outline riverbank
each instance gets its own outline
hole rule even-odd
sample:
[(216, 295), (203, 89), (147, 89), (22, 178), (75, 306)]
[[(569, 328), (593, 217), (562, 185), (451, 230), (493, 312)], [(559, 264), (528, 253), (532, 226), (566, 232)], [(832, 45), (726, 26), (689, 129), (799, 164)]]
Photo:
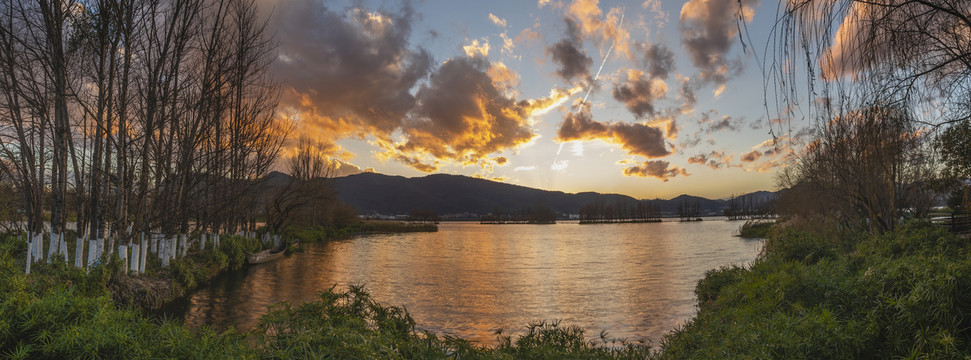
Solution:
[(964, 358), (971, 353), (971, 243), (925, 222), (912, 222), (884, 235), (844, 234), (819, 235), (792, 229), (779, 229), (769, 236), (760, 259), (748, 267), (728, 267), (709, 271), (696, 288), (699, 312), (696, 317), (663, 340), (659, 358)]
[(177, 322), (154, 319), (136, 310), (122, 306), (110, 298), (109, 284), (120, 269), (117, 262), (93, 269), (88, 275), (62, 262), (39, 265), (31, 275), (24, 275), (14, 258), (21, 250), (14, 241), (0, 242), (0, 354), (11, 359), (47, 358), (178, 358), (182, 359), (337, 358), (443, 359), (448, 358), (493, 359), (526, 358), (643, 359), (649, 354), (649, 347), (641, 343), (605, 339), (589, 342), (584, 331), (576, 327), (545, 322), (528, 325), (524, 335), (513, 337), (498, 333), (499, 346), (481, 347), (461, 338), (436, 335), (418, 328), (415, 321), (404, 308), (379, 304), (362, 287), (354, 287), (342, 292), (332, 290), (321, 293), (318, 300), (295, 307), (285, 303), (274, 305), (255, 330), (243, 334), (234, 331), (216, 332), (206, 326), (190, 329)]

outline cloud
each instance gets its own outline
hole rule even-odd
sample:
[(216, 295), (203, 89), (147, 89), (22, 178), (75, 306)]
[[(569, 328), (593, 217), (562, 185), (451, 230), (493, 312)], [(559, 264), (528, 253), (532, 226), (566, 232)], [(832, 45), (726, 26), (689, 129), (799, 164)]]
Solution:
[(654, 105), (655, 101), (665, 97), (667, 92), (667, 84), (662, 80), (658, 78), (650, 78), (640, 71), (633, 69), (629, 69), (626, 74), (626, 80), (621, 84), (615, 86), (612, 92), (613, 97), (618, 101), (623, 103), (628, 110), (638, 118), (642, 118), (646, 115), (654, 116), (656, 114)]
[(688, 161), (689, 164), (696, 164), (705, 165), (715, 170), (730, 166), (733, 159), (733, 155), (726, 155), (725, 152), (712, 151), (707, 154), (698, 154), (689, 158)]
[(567, 18), (574, 20), (579, 26), (580, 33), (584, 38), (593, 40), (600, 47), (613, 46), (613, 50), (624, 57), (631, 58), (630, 47), (630, 33), (622, 27), (624, 9), (619, 7), (612, 8), (605, 16), (599, 6), (599, 0), (574, 0), (566, 9)]
[(700, 70), (701, 80), (723, 85), (733, 73), (738, 71), (740, 65), (731, 63), (726, 57), (738, 33), (737, 20), (751, 21), (754, 14), (754, 7), (759, 4), (759, 0), (690, 0), (683, 5), (681, 10), (679, 26), (682, 42), (689, 55), (694, 66)]
[(582, 48), (582, 42), (577, 25), (572, 19), (564, 19), (567, 26), (567, 33), (565, 37), (558, 42), (547, 48), (547, 53), (552, 56), (552, 61), (558, 65), (556, 73), (565, 80), (571, 82), (576, 78), (589, 83), (591, 78), (590, 70), (593, 60), (585, 52)]
[(490, 63), (482, 57), (470, 57), (454, 58), (447, 61), (430, 77), (429, 83), (421, 86), (416, 95), (418, 105), (412, 113), (409, 121), (401, 129), (404, 140), (385, 148), (395, 154), (386, 157), (410, 160), (405, 163), (423, 171), (417, 164), (422, 163), (425, 170), (435, 166), (418, 160), (421, 156), (429, 156), (437, 160), (450, 160), (466, 165), (482, 164), (489, 155), (526, 144), (536, 136), (529, 123), (529, 117), (544, 100), (529, 101), (516, 99), (506, 96), (489, 74)]
[[(746, 171), (766, 172), (778, 167), (785, 166), (791, 163), (796, 157), (796, 148), (804, 146), (800, 139), (795, 138), (795, 136), (785, 135), (766, 140), (759, 144), (753, 146), (751, 151), (742, 155), (741, 160), (747, 164)], [(799, 135), (800, 137), (805, 135)]]
[(697, 102), (697, 98), (695, 91), (699, 88), (699, 84), (688, 77), (675, 76), (679, 83), (679, 94), (682, 101), (682, 113), (690, 112), (694, 107)]
[(514, 39), (508, 37), (508, 35), (504, 32), (499, 35), (503, 41), (502, 53), (508, 55), (512, 55), (515, 49), (515, 43)]
[(463, 50), (468, 57), (473, 57), (477, 56), (488, 57), (490, 46), (487, 40), (483, 39), (481, 43), (478, 39), (473, 39), (473, 41), (468, 45), (463, 46)]
[[(517, 100), (518, 75), (500, 62), (491, 63), (486, 59), (490, 47), (487, 39), (474, 39), (463, 48), (464, 56), (448, 60), (437, 67), (426, 49), (408, 42), (416, 16), (408, 3), (391, 12), (373, 11), (357, 6), (336, 12), (319, 1), (305, 0), (281, 1), (267, 0), (273, 11), (268, 27), (280, 40), (278, 60), (272, 64), (272, 72), (278, 82), (285, 85), (280, 104), (281, 113), (297, 121), (299, 133), (318, 139), (328, 139), (332, 144), (330, 152), (345, 160), (348, 153), (332, 142), (347, 137), (365, 138), (380, 149), (378, 159), (397, 161), (425, 172), (437, 171), (444, 162), (485, 167), (500, 164), (502, 157), (494, 157), (496, 153), (523, 146), (538, 136), (531, 128), (532, 116), (566, 101), (572, 91), (554, 91), (548, 98)], [(538, 38), (538, 33), (525, 31), (516, 38), (526, 41)]]
[(626, 176), (652, 177), (660, 179), (666, 182), (671, 178), (678, 176), (690, 176), (685, 169), (670, 165), (669, 161), (657, 160), (648, 160), (638, 165), (625, 168), (623, 171)]
[(506, 20), (499, 17), (489, 12), (488, 16), (491, 21), (496, 25), (500, 27), (505, 27), (507, 24)]
[(400, 126), (407, 113), (415, 106), (415, 98), (409, 91), (430, 72), (432, 59), (428, 52), (419, 47), (412, 47), (408, 41), (415, 16), (407, 4), (396, 14), (373, 12), (355, 7), (341, 14), (329, 9), (323, 3), (307, 0), (277, 2), (269, 26), (280, 40), (278, 60), (272, 63), (272, 72), (278, 82), (284, 85), (280, 109), (294, 112), (301, 131), (326, 133), (332, 138), (371, 134), (386, 138)]
[(747, 153), (746, 153), (741, 156), (741, 161), (746, 162), (754, 162), (758, 160), (762, 155), (762, 152), (758, 150), (753, 150)]
[(361, 168), (353, 164), (337, 159), (331, 159), (331, 163), (330, 167), (335, 170), (333, 170), (333, 177), (340, 177), (362, 173), (363, 172)]
[(673, 52), (663, 45), (652, 44), (648, 46), (644, 53), (644, 57), (648, 75), (653, 78), (657, 78), (666, 79), (675, 68), (673, 56), (674, 56)]
[(569, 160), (557, 160), (552, 163), (550, 169), (556, 171), (563, 171), (567, 168), (569, 164)]
[(697, 122), (703, 132), (712, 133), (725, 130), (732, 131), (739, 131), (744, 123), (746, 119), (732, 117), (728, 115), (724, 115), (714, 121), (712, 117), (717, 116), (718, 112), (713, 109), (709, 110), (709, 111), (702, 113)]
[[(892, 50), (888, 46), (892, 41), (893, 34), (888, 32), (882, 27), (874, 25), (874, 21), (882, 21), (874, 18), (882, 16), (891, 17), (909, 16), (904, 14), (912, 14), (916, 9), (905, 9), (916, 5), (906, 5), (898, 12), (889, 13), (885, 10), (875, 10), (876, 5), (854, 2), (846, 13), (832, 40), (832, 44), (826, 49), (818, 60), (823, 78), (830, 81), (845, 76), (855, 76), (880, 59), (887, 58)], [(906, 21), (920, 22), (916, 20), (905, 20), (895, 19), (888, 22), (902, 23)]]
[(724, 130), (739, 131), (741, 123), (744, 121), (742, 118), (734, 118), (725, 114), (720, 120), (712, 122), (707, 129), (708, 132), (716, 132)]
[(519, 166), (513, 169), (514, 172), (527, 171), (531, 171), (536, 170), (537, 167), (535, 166)]
[(557, 133), (556, 141), (563, 142), (578, 140), (601, 140), (611, 143), (618, 144), (631, 155), (638, 155), (648, 158), (658, 158), (672, 154), (667, 148), (665, 133), (659, 128), (641, 123), (624, 123), (620, 122), (608, 123), (599, 122), (593, 119), (588, 104), (581, 104), (578, 111), (567, 114)]

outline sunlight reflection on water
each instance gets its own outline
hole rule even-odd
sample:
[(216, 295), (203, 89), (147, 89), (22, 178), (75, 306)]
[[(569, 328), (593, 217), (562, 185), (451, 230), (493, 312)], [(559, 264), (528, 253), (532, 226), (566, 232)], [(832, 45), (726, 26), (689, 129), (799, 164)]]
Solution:
[(657, 340), (695, 314), (694, 286), (707, 270), (725, 265), (750, 263), (757, 256), (763, 241), (731, 237), (741, 223), (714, 218), (704, 222), (582, 225), (563, 223), (555, 225), (481, 225), (477, 223), (442, 223), (437, 233), (417, 233), (369, 236), (323, 244), (303, 245), (306, 252), (216, 279), (212, 284), (191, 294), (181, 308), (172, 311), (193, 326), (208, 324), (220, 330), (232, 326), (245, 331), (253, 328), (268, 306), (283, 300), (296, 304), (316, 299), (318, 293), (334, 285), (363, 284), (381, 303), (405, 306), (423, 329), (461, 336), (482, 344), (495, 345), (494, 329), (503, 328), (506, 334), (516, 333), (529, 321), (558, 320), (583, 327), (591, 338), (606, 330), (610, 337)]

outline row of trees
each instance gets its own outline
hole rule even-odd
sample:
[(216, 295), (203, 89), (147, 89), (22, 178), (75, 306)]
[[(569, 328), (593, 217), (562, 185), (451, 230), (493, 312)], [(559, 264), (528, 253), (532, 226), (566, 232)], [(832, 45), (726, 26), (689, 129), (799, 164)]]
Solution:
[(660, 222), (661, 214), (660, 207), (657, 202), (648, 200), (642, 200), (631, 203), (630, 201), (618, 200), (613, 204), (609, 204), (601, 199), (598, 199), (593, 202), (582, 207), (579, 212), (580, 222), (585, 223), (629, 222)]
[(679, 202), (677, 212), (681, 222), (690, 221), (701, 221), (702, 209), (701, 200), (696, 198), (681, 198)]
[(780, 175), (780, 186), (791, 189), (782, 198), (780, 206), (783, 212), (803, 216), (821, 215), (835, 217), (845, 224), (858, 225), (875, 232), (892, 231), (903, 216), (923, 216), (934, 202), (936, 193), (961, 193), (963, 206), (967, 206), (965, 193), (971, 173), (971, 130), (971, 36), (971, 9), (966, 1), (942, 0), (805, 0), (781, 2), (781, 17), (774, 35), (776, 60), (767, 83), (777, 84), (766, 93), (774, 94), (782, 124), (790, 124), (796, 114), (806, 114), (816, 121), (816, 138), (793, 165)]
[(515, 210), (499, 208), (494, 209), (491, 214), (480, 217), (480, 222), (484, 224), (506, 224), (517, 223), (540, 224), (555, 224), (557, 217), (557, 213), (544, 204), (538, 204), (534, 206), (525, 206)]
[(275, 117), (278, 93), (266, 74), (273, 48), (253, 0), (11, 0), (0, 3), (0, 176), (18, 195), (16, 207), (21, 210), (13, 222), (34, 233), (44, 232), (48, 220), (51, 233), (63, 235), (72, 221), (79, 237), (101, 238), (110, 233), (112, 239), (128, 241), (138, 232), (184, 233), (193, 230), (220, 232), (252, 227), (259, 208), (254, 188), (276, 158), (290, 126)]
[(759, 199), (752, 195), (737, 196), (733, 195), (728, 204), (728, 208), (723, 211), (724, 215), (730, 220), (755, 219), (769, 218), (776, 215), (776, 203), (775, 199), (767, 200)]

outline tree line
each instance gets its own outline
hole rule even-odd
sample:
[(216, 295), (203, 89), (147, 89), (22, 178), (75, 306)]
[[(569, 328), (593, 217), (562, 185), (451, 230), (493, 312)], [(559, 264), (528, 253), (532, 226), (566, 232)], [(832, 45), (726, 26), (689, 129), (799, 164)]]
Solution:
[(71, 222), (78, 239), (110, 238), (120, 243), (132, 241), (138, 233), (234, 232), (254, 229), (260, 201), (254, 190), (275, 160), (291, 125), (275, 116), (279, 91), (268, 75), (274, 47), (253, 0), (11, 0), (0, 3), (0, 181), (17, 196), (8, 204), (18, 209), (6, 223), (34, 234), (48, 231), (62, 243)]
[(607, 203), (600, 198), (580, 208), (579, 215), (581, 224), (592, 223), (633, 222), (660, 222), (661, 214), (660, 206), (657, 202), (649, 200), (631, 201), (625, 201), (619, 199), (612, 204)]

